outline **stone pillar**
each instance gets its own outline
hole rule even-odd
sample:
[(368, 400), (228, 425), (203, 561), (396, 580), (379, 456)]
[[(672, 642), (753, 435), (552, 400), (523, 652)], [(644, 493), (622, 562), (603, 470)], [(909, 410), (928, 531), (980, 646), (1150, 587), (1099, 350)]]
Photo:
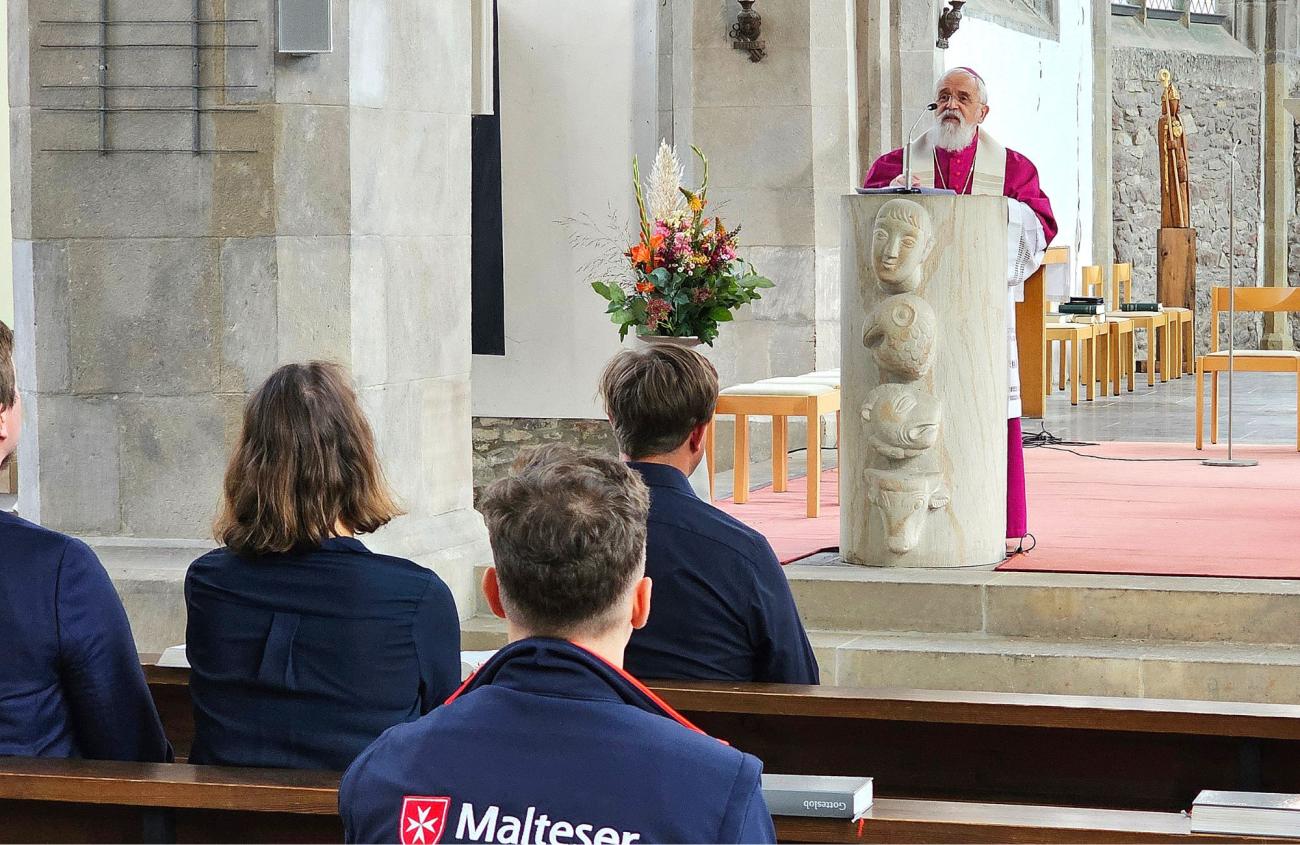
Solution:
[(1092, 263), (1100, 266), (1106, 283), (1105, 290), (1109, 301), (1112, 264), (1116, 260), (1114, 246), (1113, 182), (1110, 176), (1112, 169), (1112, 83), (1110, 33), (1111, 19), (1111, 0), (1092, 0), (1092, 57), (1093, 77), (1092, 100), (1093, 127), (1092, 132), (1093, 184)]
[(853, 172), (857, 183), (865, 176), (865, 171), (876, 158), (893, 148), (896, 120), (892, 93), (891, 0), (854, 0), (852, 81), (855, 96), (851, 105), (854, 110), (852, 125), (855, 133), (856, 167)]
[[(1289, 0), (1268, 0), (1265, 12), (1264, 86), (1261, 131), (1263, 150), (1263, 283), (1270, 286), (1288, 286), (1288, 237), (1289, 203), (1294, 191), (1293, 148), (1294, 120), (1283, 107), (1283, 99), (1291, 95), (1289, 56), (1294, 50), (1290, 36), (1290, 20), (1294, 15)], [(1277, 350), (1294, 348), (1287, 314), (1265, 314), (1262, 348)]]
[[(892, 99), (897, 109), (893, 126), (894, 135), (888, 149), (896, 148), (903, 145), (905, 135), (927, 104), (933, 101), (935, 85), (944, 68), (942, 51), (936, 47), (938, 17), (943, 5), (942, 0), (894, 0), (891, 4), (891, 22), (893, 82)], [(927, 127), (927, 122), (923, 121), (918, 131)]]
[(994, 564), (1004, 557), (1006, 482), (1007, 344), (1006, 325), (1006, 199), (998, 197), (856, 195), (843, 198), (843, 300), (841, 496), (841, 551), (847, 561), (865, 566), (946, 567)]
[[(280, 363), (323, 357), (349, 365), (376, 431), (387, 472), (408, 514), (367, 541), (372, 547), (429, 564), (449, 582), (464, 616), (473, 610), (473, 565), (489, 561), (482, 524), (472, 507), (469, 389), (469, 184), (471, 25), (469, 0), (333, 3), (334, 51), (302, 59), (276, 54), (272, 0), (203, 0), (204, 16), (256, 20), (230, 26), (224, 43), (258, 46), (202, 51), (202, 84), (244, 86), (201, 92), (203, 108), (242, 108), (200, 115), (200, 147), (234, 152), (192, 153), (193, 113), (109, 114), (106, 138), (117, 149), (178, 149), (184, 152), (49, 152), (98, 146), (97, 114), (54, 109), (98, 104), (97, 90), (46, 87), (97, 81), (96, 51), (42, 49), (41, 44), (95, 40), (97, 27), (42, 24), (45, 19), (98, 17), (98, 4), (13, 0), (9, 5), (18, 358), (28, 414), (20, 459), (24, 471), (19, 506), (24, 515), (98, 546), (125, 599), (143, 649), (182, 641), (184, 614), (180, 587), (186, 563), (208, 545), (225, 461), (247, 393)], [(108, 82), (187, 84), (194, 70), (190, 50), (109, 52)], [(110, 28), (110, 42), (189, 39), (190, 27)], [(177, 104), (173, 91), (140, 89), (112, 93), (114, 103), (142, 106)], [(118, 19), (160, 17), (150, 0), (113, 0), (111, 12)]]

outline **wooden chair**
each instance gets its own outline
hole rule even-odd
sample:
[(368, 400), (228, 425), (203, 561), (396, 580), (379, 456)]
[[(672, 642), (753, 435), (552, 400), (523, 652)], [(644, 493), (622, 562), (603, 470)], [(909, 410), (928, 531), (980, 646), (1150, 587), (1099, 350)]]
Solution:
[[(1110, 378), (1114, 396), (1121, 396), (1121, 376), (1126, 376), (1128, 392), (1134, 391), (1135, 369), (1135, 357), (1134, 322), (1119, 312), (1108, 312), (1106, 325), (1108, 332), (1106, 371)], [(1105, 285), (1100, 266), (1090, 265), (1082, 268), (1083, 288), (1085, 295), (1106, 297)]]
[[(1211, 353), (1197, 357), (1196, 372), (1196, 416), (1195, 445), (1197, 449), (1203, 449), (1203, 397), (1204, 375), (1208, 372), (1211, 376), (1211, 443), (1217, 443), (1218, 425), (1218, 374), (1229, 369), (1229, 352), (1219, 350), (1218, 330), (1220, 314), (1229, 311), (1229, 293), (1235, 290), (1235, 309), (1240, 312), (1300, 312), (1300, 288), (1286, 287), (1251, 287), (1243, 288), (1213, 287), (1211, 294), (1211, 314), (1212, 318)], [(1297, 450), (1300, 451), (1300, 352), (1279, 350), (1240, 350), (1235, 352), (1234, 371), (1251, 372), (1277, 372), (1294, 373), (1297, 378)]]
[[(1048, 358), (1047, 365), (1050, 373), (1053, 342), (1060, 342), (1059, 373), (1059, 389), (1065, 388), (1067, 352), (1070, 363), (1071, 405), (1078, 405), (1080, 384), (1086, 386), (1085, 396), (1088, 401), (1094, 400), (1097, 338), (1105, 336), (1105, 331), (1098, 331), (1100, 324), (1068, 323), (1054, 322), (1059, 316), (1051, 313), (1047, 318), (1045, 330)], [(1049, 395), (1051, 390), (1051, 378), (1046, 382)]]
[(807, 418), (807, 518), (820, 516), (820, 493), (821, 459), (820, 416), (840, 411), (840, 390), (832, 384), (773, 379), (766, 382), (737, 385), (722, 390), (707, 435), (708, 472), (711, 497), (714, 489), (715, 465), (715, 422), (718, 415), (735, 415), (733, 501), (737, 504), (747, 503), (749, 490), (749, 462), (748, 417), (753, 415), (773, 417), (772, 451), (774, 491), (784, 492), (787, 473), (787, 416), (801, 416)]
[[(1153, 387), (1155, 383), (1156, 363), (1158, 353), (1163, 351), (1168, 358), (1172, 349), (1168, 339), (1171, 333), (1169, 316), (1163, 312), (1116, 312), (1133, 321), (1134, 330), (1146, 331), (1147, 345), (1145, 364), (1148, 386)], [(1112, 301), (1118, 305), (1132, 301), (1132, 265), (1128, 262), (1112, 264)], [(1162, 382), (1168, 380), (1170, 366), (1160, 366)]]

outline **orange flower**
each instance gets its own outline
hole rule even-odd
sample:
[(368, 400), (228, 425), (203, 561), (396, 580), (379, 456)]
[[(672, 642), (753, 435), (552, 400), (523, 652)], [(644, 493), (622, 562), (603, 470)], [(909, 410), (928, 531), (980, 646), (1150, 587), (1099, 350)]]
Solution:
[(691, 211), (697, 213), (702, 211), (706, 203), (705, 200), (697, 196), (691, 196), (688, 202), (688, 205)]
[(644, 240), (636, 244), (630, 249), (628, 254), (634, 265), (643, 266), (646, 271), (654, 270), (654, 252), (663, 244), (663, 236), (656, 235), (651, 237), (651, 244), (647, 247)]
[(635, 286), (636, 290), (641, 293), (649, 293), (654, 291), (655, 287), (654, 283), (647, 281), (640, 282), (637, 282)]

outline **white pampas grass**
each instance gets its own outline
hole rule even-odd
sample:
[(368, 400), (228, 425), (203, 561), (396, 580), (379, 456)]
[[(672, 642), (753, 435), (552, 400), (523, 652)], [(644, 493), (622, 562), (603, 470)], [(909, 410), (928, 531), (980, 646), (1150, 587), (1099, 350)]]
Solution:
[(650, 220), (667, 220), (685, 210), (685, 200), (679, 189), (685, 171), (673, 148), (665, 140), (661, 140), (646, 191)]

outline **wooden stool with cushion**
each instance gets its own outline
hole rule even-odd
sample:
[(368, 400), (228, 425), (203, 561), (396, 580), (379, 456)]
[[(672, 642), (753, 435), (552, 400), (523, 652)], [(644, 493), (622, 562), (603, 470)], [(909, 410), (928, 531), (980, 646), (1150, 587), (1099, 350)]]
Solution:
[[(1229, 370), (1229, 356), (1227, 350), (1219, 350), (1219, 316), (1229, 310), (1229, 292), (1236, 290), (1235, 311), (1240, 312), (1300, 312), (1300, 287), (1263, 287), (1235, 288), (1215, 286), (1211, 292), (1211, 353), (1197, 357), (1196, 374), (1196, 408), (1195, 445), (1197, 449), (1203, 449), (1203, 399), (1204, 377), (1207, 372), (1211, 374), (1211, 443), (1217, 443), (1218, 425), (1218, 374)], [(1236, 350), (1232, 368), (1234, 371), (1295, 373), (1297, 380), (1297, 450), (1300, 451), (1300, 352), (1283, 350)]]
[(714, 489), (715, 463), (715, 425), (717, 415), (735, 415), (733, 501), (738, 504), (747, 503), (749, 490), (749, 463), (748, 416), (771, 416), (773, 420), (772, 456), (773, 460), (774, 490), (783, 491), (786, 476), (787, 436), (786, 417), (801, 416), (807, 418), (807, 516), (812, 519), (820, 515), (821, 440), (819, 419), (823, 415), (840, 411), (840, 390), (831, 384), (802, 382), (795, 378), (787, 381), (775, 379), (764, 382), (738, 385), (721, 390), (715, 413), (715, 419), (709, 426), (706, 443), (710, 492)]
[[(1171, 349), (1168, 339), (1170, 335), (1170, 316), (1163, 312), (1121, 312), (1127, 318), (1133, 321), (1134, 329), (1146, 331), (1147, 349), (1145, 364), (1148, 386), (1155, 386), (1156, 357), (1158, 350), (1162, 350), (1168, 355)], [(1118, 304), (1129, 303), (1132, 299), (1132, 265), (1128, 262), (1112, 264), (1112, 301)], [(1162, 369), (1162, 380), (1167, 381), (1170, 367), (1164, 365)]]

